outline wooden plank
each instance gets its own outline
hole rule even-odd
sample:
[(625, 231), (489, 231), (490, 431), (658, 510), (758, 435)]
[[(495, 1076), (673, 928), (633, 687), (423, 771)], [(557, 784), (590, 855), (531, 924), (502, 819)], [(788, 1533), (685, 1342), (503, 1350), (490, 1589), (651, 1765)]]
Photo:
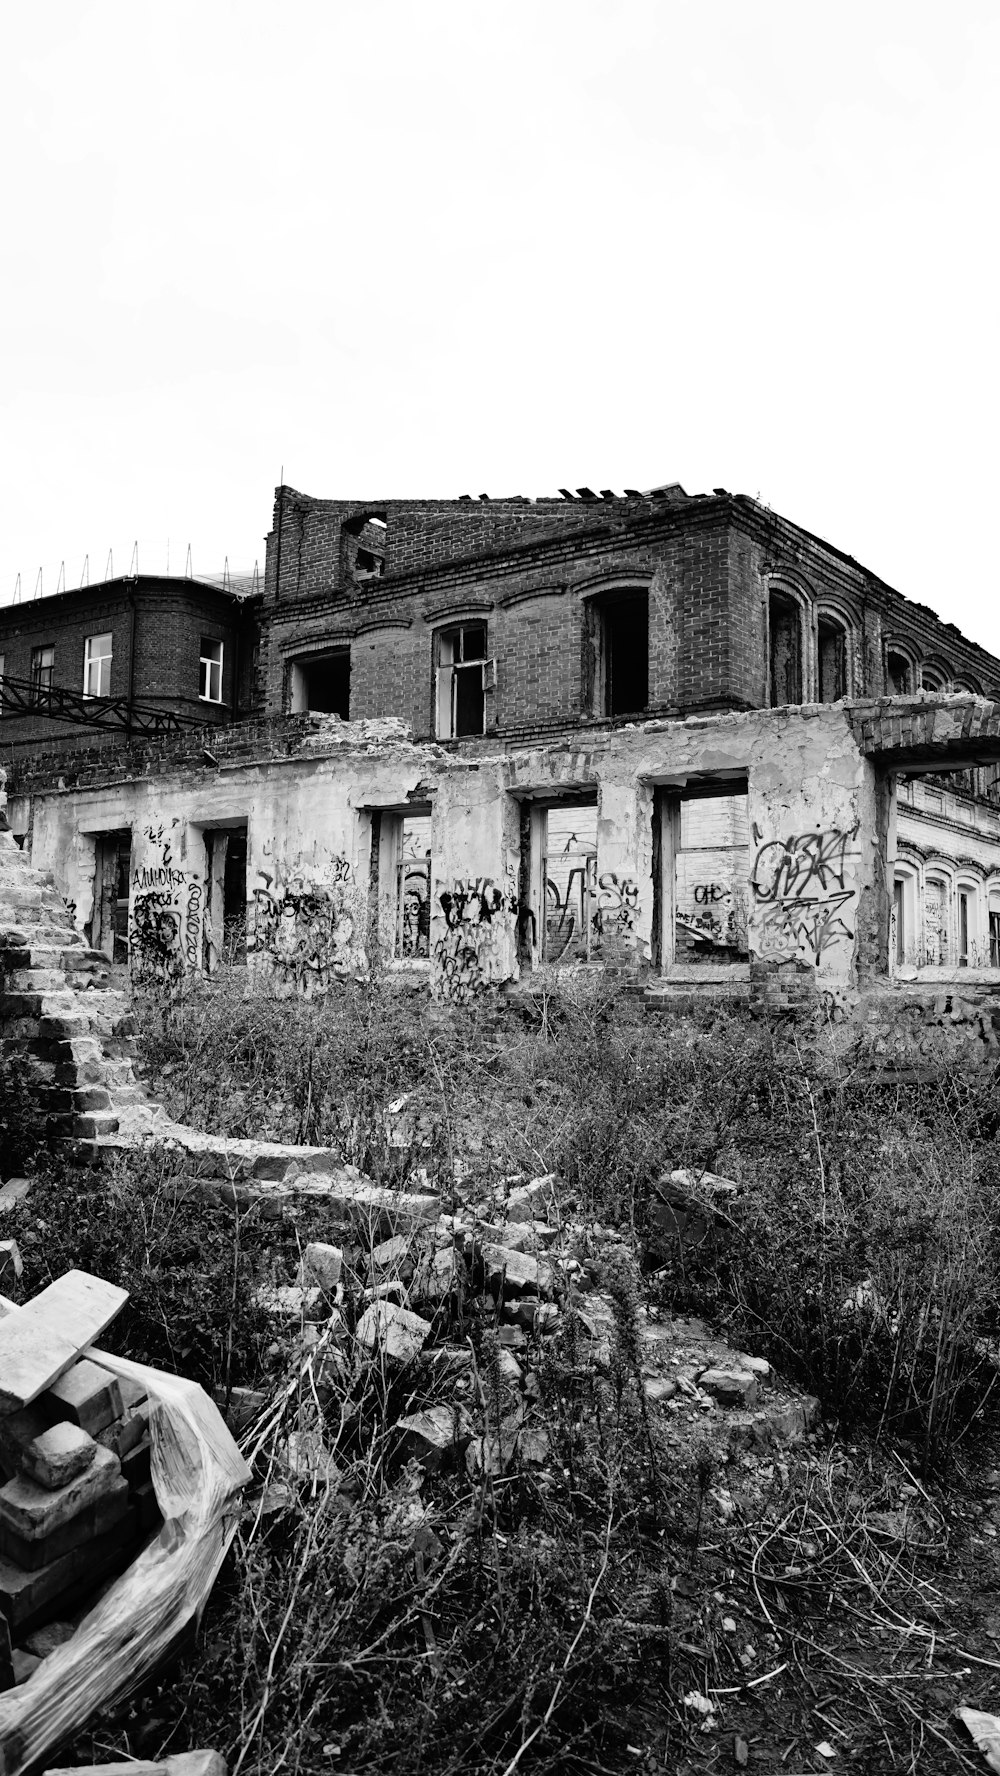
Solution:
[(0, 1413), (8, 1413), (30, 1404), (71, 1365), (83, 1349), (105, 1330), (127, 1301), (129, 1292), (82, 1271), (72, 1269), (47, 1287), (22, 1308), (0, 1319)]

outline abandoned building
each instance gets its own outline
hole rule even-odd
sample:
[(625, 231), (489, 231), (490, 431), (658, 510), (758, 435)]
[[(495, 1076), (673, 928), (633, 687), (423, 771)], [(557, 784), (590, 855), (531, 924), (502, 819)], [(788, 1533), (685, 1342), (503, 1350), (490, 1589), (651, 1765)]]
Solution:
[[(701, 987), (783, 1003), (820, 993), (837, 1002), (876, 984), (1000, 977), (1000, 692), (1000, 661), (830, 545), (743, 495), (688, 495), (676, 483), (647, 493), (565, 489), (556, 500), (326, 501), (278, 488), (261, 597), (237, 601), (187, 581), (119, 582), (0, 613), (18, 695), (0, 710), (11, 824), (35, 866), (50, 874), (88, 940), (114, 960), (168, 982), (244, 959), (290, 991), (320, 992), (370, 965), (373, 943), (402, 978), (427, 979), (436, 998), (466, 1000), (488, 985), (513, 989), (553, 969), (601, 965), (625, 972), (653, 998)], [(88, 734), (86, 719), (117, 699), (203, 723), (171, 733), (120, 719), (116, 733)], [(74, 692), (60, 713), (44, 695), (53, 684)]]

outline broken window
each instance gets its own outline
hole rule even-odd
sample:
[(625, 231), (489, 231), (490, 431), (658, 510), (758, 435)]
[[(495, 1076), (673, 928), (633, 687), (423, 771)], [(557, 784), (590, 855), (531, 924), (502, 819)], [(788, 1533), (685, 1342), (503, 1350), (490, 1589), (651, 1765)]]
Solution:
[(203, 962), (206, 973), (214, 973), (220, 965), (242, 965), (246, 960), (246, 925), (248, 829), (246, 823), (229, 827), (205, 830), (204, 835), (206, 854), (206, 879), (203, 927)]
[(50, 690), (52, 686), (55, 654), (54, 645), (44, 645), (31, 648), (30, 676), (32, 688), (37, 691)]
[(381, 577), (385, 570), (387, 524), (384, 516), (377, 514), (362, 514), (346, 521), (342, 528), (342, 556), (344, 570), (347, 576), (358, 583)]
[(392, 960), (399, 962), (427, 962), (430, 953), (431, 873), (431, 814), (429, 808), (376, 812), (373, 830), (373, 850), (383, 947)]
[(437, 711), (436, 730), (438, 738), (449, 739), (482, 735), (485, 730), (485, 696), (487, 672), (487, 625), (482, 622), (469, 622), (441, 631), (437, 638)]
[(130, 828), (98, 835), (95, 840), (95, 862), (93, 914), (89, 929), (85, 928), (91, 947), (102, 952), (114, 963), (126, 964), (128, 960), (128, 926), (132, 835)]
[(946, 690), (948, 681), (944, 672), (935, 666), (924, 664), (920, 670), (920, 690), (931, 693), (940, 693)]
[(693, 967), (698, 971), (749, 963), (748, 920), (750, 857), (747, 789), (729, 787), (708, 793), (662, 793), (658, 799), (660, 915), (659, 951), (662, 968)]
[(901, 967), (905, 960), (907, 935), (905, 917), (904, 884), (902, 878), (898, 876), (894, 879), (893, 894), (892, 927), (890, 946), (890, 952), (896, 965)]
[(989, 967), (994, 968), (1000, 968), (1000, 890), (990, 890), (988, 912), (989, 936)]
[(800, 608), (794, 599), (780, 591), (772, 591), (769, 598), (769, 702), (771, 707), (802, 704), (802, 629)]
[(847, 697), (847, 638), (845, 630), (839, 622), (829, 616), (819, 616), (817, 627), (818, 700), (822, 703), (832, 703)]
[(111, 691), (112, 633), (105, 633), (85, 638), (85, 649), (83, 694), (88, 697), (110, 697)]
[(644, 588), (608, 594), (590, 601), (587, 614), (588, 641), (591, 652), (592, 693), (589, 700), (594, 713), (611, 717), (641, 713), (649, 703), (648, 593)]
[(912, 674), (910, 664), (906, 657), (896, 651), (889, 650), (886, 657), (886, 674), (888, 694), (894, 696), (906, 696), (912, 693)]
[(289, 668), (289, 707), (292, 714), (308, 710), (336, 715), (345, 720), (349, 719), (351, 663), (349, 646), (340, 648), (291, 662)]
[(202, 636), (200, 646), (200, 699), (216, 703), (222, 703), (223, 661), (223, 641)]

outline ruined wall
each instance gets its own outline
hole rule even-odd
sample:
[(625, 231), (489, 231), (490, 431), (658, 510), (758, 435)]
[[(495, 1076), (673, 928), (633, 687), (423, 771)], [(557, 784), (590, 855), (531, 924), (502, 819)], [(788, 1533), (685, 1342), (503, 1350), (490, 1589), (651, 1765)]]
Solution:
[(201, 966), (208, 868), (205, 840), (214, 829), (247, 825), (247, 948), (253, 964), (289, 993), (326, 991), (367, 967), (375, 816), (431, 805), (431, 905), (428, 972), (434, 997), (457, 1003), (519, 976), (525, 917), (546, 913), (525, 901), (525, 840), (534, 806), (596, 805), (596, 854), (588, 864), (594, 959), (643, 977), (660, 951), (657, 837), (662, 799), (699, 787), (745, 785), (749, 842), (744, 864), (749, 963), (766, 975), (794, 973), (804, 991), (843, 995), (858, 982), (859, 933), (880, 869), (875, 777), (840, 707), (655, 722), (593, 735), (588, 745), (521, 747), (473, 760), (400, 739), (398, 725), (328, 724), (314, 730), (311, 750), (192, 773), (184, 770), (35, 796), (32, 861), (53, 872), (82, 929), (92, 916), (96, 849), (101, 833), (132, 829), (129, 925), (134, 971), (171, 985)]

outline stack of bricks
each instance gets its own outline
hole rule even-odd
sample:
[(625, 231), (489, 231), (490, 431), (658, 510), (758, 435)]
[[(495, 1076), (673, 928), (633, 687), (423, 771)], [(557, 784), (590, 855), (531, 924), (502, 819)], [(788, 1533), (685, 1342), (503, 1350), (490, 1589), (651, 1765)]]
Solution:
[(126, 1567), (160, 1519), (150, 1474), (150, 1404), (141, 1385), (112, 1373), (88, 1356), (77, 1360), (27, 1407), (0, 1417), (0, 1469), (5, 1479), (0, 1492), (0, 1689), (27, 1680), (41, 1659), (73, 1634), (76, 1622), (92, 1606), (96, 1589)]

